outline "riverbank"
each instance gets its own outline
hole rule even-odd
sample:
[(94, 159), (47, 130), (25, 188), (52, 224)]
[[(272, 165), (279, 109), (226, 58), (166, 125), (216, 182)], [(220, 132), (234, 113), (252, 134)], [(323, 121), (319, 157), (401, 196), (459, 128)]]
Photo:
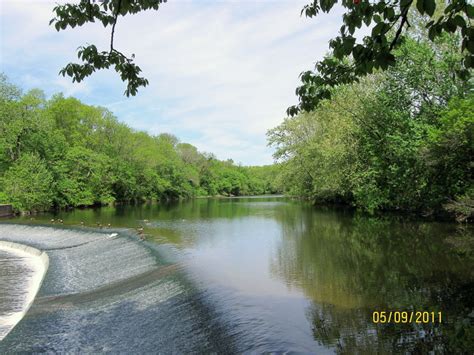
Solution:
[[(14, 210), (12, 204), (4, 205), (0, 205), (0, 213), (0, 217), (29, 216), (33, 218), (35, 215), (47, 213), (55, 213), (63, 211), (71, 211), (76, 209), (80, 210), (89, 209), (97, 209), (105, 207), (131, 206), (151, 204), (158, 204), (163, 205), (176, 203), (186, 201), (204, 199), (228, 199), (251, 198), (278, 198), (285, 197), (285, 195), (276, 193), (274, 194), (252, 195), (206, 195), (190, 197), (169, 198), (155, 199), (157, 200), (149, 199), (134, 200), (126, 201), (115, 201), (108, 203), (102, 203), (104, 204), (97, 203), (89, 205), (85, 205), (75, 206), (69, 205), (58, 208), (52, 207), (43, 209), (27, 210)], [(1, 206), (5, 206), (3, 210), (1, 210)]]
[[(349, 202), (339, 201), (319, 201), (299, 196), (276, 194), (268, 195), (228, 196), (221, 195), (210, 196), (200, 196), (189, 199), (183, 199), (160, 201), (153, 201), (149, 200), (145, 201), (129, 203), (124, 202), (105, 205), (98, 205), (64, 208), (33, 212), (29, 211), (10, 215), (9, 217), (22, 217), (25, 222), (28, 220), (35, 222), (36, 221), (50, 222), (56, 225), (61, 224), (66, 221), (65, 216), (71, 213), (85, 211), (97, 211), (118, 208), (124, 208), (138, 206), (162, 206), (166, 208), (189, 202), (203, 200), (235, 200), (258, 199), (270, 198), (271, 199), (279, 199), (284, 198), (288, 200), (299, 201), (309, 205), (314, 208), (325, 210), (336, 210), (362, 216), (379, 219), (393, 218), (402, 220), (419, 221), (449, 223), (456, 222), (460, 225), (470, 224), (471, 226), (474, 222), (474, 215), (468, 211), (464, 214), (459, 215), (454, 212), (447, 212), (446, 210), (436, 211), (394, 210), (396, 209), (377, 210), (370, 212), (356, 207)], [(90, 227), (104, 227), (109, 224), (104, 221), (97, 220), (93, 223), (85, 223)], [(62, 216), (59, 218), (55, 218), (45, 219), (44, 216), (52, 216), (50, 217)], [(136, 225), (136, 228), (143, 227), (142, 225)]]
[[(153, 248), (149, 247), (132, 234), (124, 230), (102, 232), (89, 229), (72, 229), (10, 224), (0, 224), (0, 239), (5, 243), (12, 242), (25, 244), (45, 251), (49, 256), (49, 269), (44, 279), (43, 284), (26, 315), (0, 344), (0, 353), (33, 352), (85, 352), (128, 351), (133, 348), (137, 351), (148, 352), (158, 349), (167, 349), (171, 352), (194, 352), (225, 351), (217, 340), (217, 331), (204, 324), (197, 313), (200, 306), (198, 302), (189, 298), (192, 293), (180, 279), (179, 265), (166, 263)], [(192, 331), (193, 326), (202, 329), (198, 332)], [(179, 328), (179, 336), (174, 332)]]

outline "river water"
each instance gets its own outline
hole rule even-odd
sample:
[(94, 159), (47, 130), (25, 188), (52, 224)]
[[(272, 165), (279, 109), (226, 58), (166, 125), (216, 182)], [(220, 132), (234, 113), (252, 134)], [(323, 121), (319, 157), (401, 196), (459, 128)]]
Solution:
[[(134, 351), (240, 353), (245, 352), (361, 353), (426, 352), (454, 353), (467, 352), (474, 348), (474, 236), (472, 228), (453, 224), (410, 220), (399, 216), (378, 218), (355, 214), (348, 210), (316, 208), (288, 198), (200, 199), (167, 205), (148, 205), (80, 210), (7, 220), (7, 224), (16, 223), (54, 227), (58, 235), (66, 233), (77, 244), (60, 246), (68, 248), (67, 257), (55, 247), (50, 251), (51, 269), (62, 260), (86, 260), (96, 254), (101, 273), (91, 281), (87, 275), (94, 273), (95, 264), (89, 261), (85, 271), (62, 270), (71, 281), (60, 287), (47, 277), (37, 302), (29, 313), (0, 345), (18, 351)], [(373, 311), (435, 312), (435, 322), (374, 324)], [(143, 229), (144, 239), (125, 245), (122, 228)], [(114, 246), (102, 237), (116, 230), (120, 234)], [(111, 277), (118, 277), (115, 286), (97, 291)], [(117, 263), (120, 257), (126, 258), (109, 271), (103, 264)], [(129, 275), (116, 276), (116, 269), (131, 270)], [(163, 276), (162, 271), (171, 266), (174, 270)], [(112, 248), (117, 254), (106, 254)], [(72, 280), (84, 280), (76, 285)]]
[(28, 307), (31, 303), (38, 290), (39, 285), (44, 272), (44, 266), (39, 257), (17, 250), (0, 246), (0, 342), (22, 318)]

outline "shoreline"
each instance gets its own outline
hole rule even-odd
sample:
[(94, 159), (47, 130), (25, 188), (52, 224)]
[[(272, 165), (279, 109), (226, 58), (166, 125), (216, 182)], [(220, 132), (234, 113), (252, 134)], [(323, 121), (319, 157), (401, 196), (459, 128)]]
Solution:
[[(14, 218), (30, 216), (34, 220), (34, 216), (50, 214), (55, 215), (64, 212), (70, 212), (76, 210), (98, 210), (109, 207), (115, 208), (125, 206), (159, 205), (176, 203), (183, 201), (203, 200), (207, 199), (212, 200), (228, 200), (269, 198), (273, 199), (284, 198), (290, 200), (296, 200), (307, 204), (315, 209), (334, 209), (340, 211), (345, 211), (370, 218), (383, 219), (387, 218), (402, 219), (408, 221), (417, 221), (445, 223), (460, 225), (474, 225), (474, 220), (470, 219), (462, 221), (457, 220), (455, 216), (450, 214), (445, 211), (435, 212), (428, 214), (421, 211), (409, 210), (389, 210), (391, 209), (376, 210), (372, 213), (358, 208), (348, 203), (340, 202), (327, 202), (314, 201), (305, 197), (279, 194), (269, 194), (267, 195), (254, 195), (232, 196), (217, 195), (213, 196), (198, 196), (187, 199), (180, 199), (164, 201), (149, 200), (138, 202), (117, 202), (106, 205), (96, 205), (72, 207), (57, 209), (52, 209), (41, 211), (29, 211), (17, 212), (5, 217), (0, 217), (0, 223), (5, 222), (19, 223)], [(46, 226), (51, 226), (47, 223)]]

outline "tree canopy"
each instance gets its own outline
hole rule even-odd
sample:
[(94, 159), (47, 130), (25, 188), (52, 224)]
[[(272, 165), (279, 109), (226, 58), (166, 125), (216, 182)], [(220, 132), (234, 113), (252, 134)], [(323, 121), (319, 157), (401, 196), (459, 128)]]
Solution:
[(200, 152), (193, 145), (180, 142), (175, 136), (165, 133), (154, 135), (132, 129), (117, 120), (107, 109), (87, 105), (72, 97), (67, 98), (59, 93), (47, 100), (41, 90), (33, 90), (24, 94), (15, 86), (9, 83), (6, 76), (0, 74), (0, 203), (12, 203), (16, 210), (25, 211), (107, 204), (107, 203), (222, 195), (229, 196), (274, 193), (278, 190), (273, 180), (277, 167), (270, 166), (258, 167), (245, 167), (234, 164), (231, 160), (223, 161), (216, 159), (214, 155)]
[[(341, 4), (345, 11), (342, 17), (343, 23), (337, 36), (328, 43), (332, 52), (321, 61), (316, 63), (315, 70), (311, 70), (301, 73), (302, 85), (296, 89), (296, 93), (299, 98), (298, 104), (288, 108), (287, 113), (292, 116), (301, 111), (310, 111), (316, 108), (321, 101), (331, 97), (332, 89), (338, 85), (354, 82), (360, 78), (377, 70), (385, 70), (396, 63), (397, 59), (393, 51), (403, 42), (412, 24), (412, 20), (417, 21), (417, 17), (422, 16), (427, 19), (425, 26), (427, 33), (421, 33), (421, 37), (427, 36), (431, 42), (444, 33), (452, 33), (459, 32), (461, 36), (461, 46), (458, 50), (463, 54), (460, 60), (462, 64), (456, 74), (464, 78), (469, 75), (469, 69), (474, 67), (474, 30), (471, 25), (474, 17), (474, 6), (466, 0), (454, 0), (446, 2), (433, 0), (379, 0), (371, 2), (364, 0), (341, 0)], [(310, 4), (305, 6), (301, 13), (310, 18), (317, 15), (321, 12), (326, 13), (330, 12), (339, 0), (315, 0)], [(361, 42), (357, 43), (356, 30), (361, 29), (364, 25), (371, 29), (370, 34), (363, 37)]]
[[(344, 9), (339, 35), (332, 39), (329, 44), (332, 53), (316, 63), (315, 70), (309, 70), (300, 74), (302, 85), (295, 90), (300, 102), (288, 108), (287, 113), (292, 116), (301, 111), (310, 111), (316, 108), (320, 101), (331, 96), (332, 89), (338, 85), (353, 82), (377, 69), (385, 70), (396, 62), (396, 57), (393, 52), (403, 41), (414, 17), (421, 16), (428, 18), (426, 25), (427, 36), (432, 41), (446, 32), (450, 33), (459, 32), (462, 38), (459, 50), (462, 54), (462, 65), (456, 74), (465, 77), (469, 74), (469, 68), (474, 68), (474, 30), (471, 25), (474, 14), (474, 6), (467, 0), (452, 0), (447, 3), (430, 0), (376, 0), (372, 2), (365, 0), (314, 0), (302, 9), (301, 14), (311, 18), (323, 13), (329, 13), (339, 2)], [(157, 10), (166, 0), (82, 0), (77, 3), (69, 3), (58, 5), (53, 9), (55, 16), (50, 22), (59, 31), (93, 22), (100, 22), (105, 27), (110, 27), (110, 49), (100, 50), (93, 44), (79, 47), (77, 54), (82, 63), (70, 63), (60, 70), (60, 74), (71, 77), (74, 82), (80, 82), (98, 70), (113, 68), (127, 84), (125, 96), (136, 95), (139, 88), (147, 86), (149, 82), (141, 73), (141, 69), (135, 62), (135, 55), (127, 56), (114, 47), (115, 28), (120, 17), (150, 10)], [(363, 37), (362, 41), (357, 41), (356, 31), (365, 25), (371, 29), (370, 34)]]
[(341, 85), (333, 89), (332, 97), (321, 102), (317, 109), (286, 118), (283, 123), (268, 132), (269, 143), (276, 148), (274, 157), (282, 163), (280, 179), (288, 194), (306, 197), (317, 203), (331, 202), (350, 204), (366, 211), (389, 210), (420, 212), (425, 215), (442, 214), (447, 210), (463, 221), (474, 218), (473, 176), (474, 136), (474, 126), (472, 82), (455, 75), (461, 65), (459, 52), (452, 51), (459, 46), (460, 36), (444, 34), (434, 42), (409, 37), (394, 52), (396, 64), (385, 71), (368, 75), (358, 82)]

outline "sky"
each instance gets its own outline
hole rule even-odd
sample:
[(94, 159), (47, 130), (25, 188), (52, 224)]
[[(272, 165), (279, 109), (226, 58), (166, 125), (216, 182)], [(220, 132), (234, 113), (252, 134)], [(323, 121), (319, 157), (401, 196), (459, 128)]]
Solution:
[(100, 71), (79, 84), (58, 75), (59, 70), (70, 61), (77, 62), (76, 48), (80, 46), (94, 43), (100, 51), (109, 49), (110, 29), (98, 24), (90, 24), (59, 32), (49, 25), (54, 5), (65, 1), (33, 0), (0, 0), (0, 71), (6, 74), (9, 80), (26, 91), (33, 88), (40, 88), (49, 96), (59, 92), (76, 97), (87, 104), (106, 107), (122, 122), (135, 129), (157, 134), (164, 132), (174, 134), (180, 141), (193, 144), (201, 151), (214, 153), (219, 159), (231, 159), (244, 165), (260, 165), (273, 163), (272, 148), (267, 146), (266, 132), (283, 121), (287, 107), (297, 103), (295, 92), (301, 71), (310, 69), (328, 52), (328, 40), (336, 35), (341, 25), (341, 13), (339, 9), (312, 19), (300, 15), (301, 10), (310, 0), (228, 0), (172, 0), (162, 5), (158, 11), (150, 11), (118, 19), (114, 47), (128, 55), (135, 54), (135, 60), (150, 83), (146, 88), (140, 88), (137, 96), (128, 98), (123, 95), (126, 86), (114, 71)]

